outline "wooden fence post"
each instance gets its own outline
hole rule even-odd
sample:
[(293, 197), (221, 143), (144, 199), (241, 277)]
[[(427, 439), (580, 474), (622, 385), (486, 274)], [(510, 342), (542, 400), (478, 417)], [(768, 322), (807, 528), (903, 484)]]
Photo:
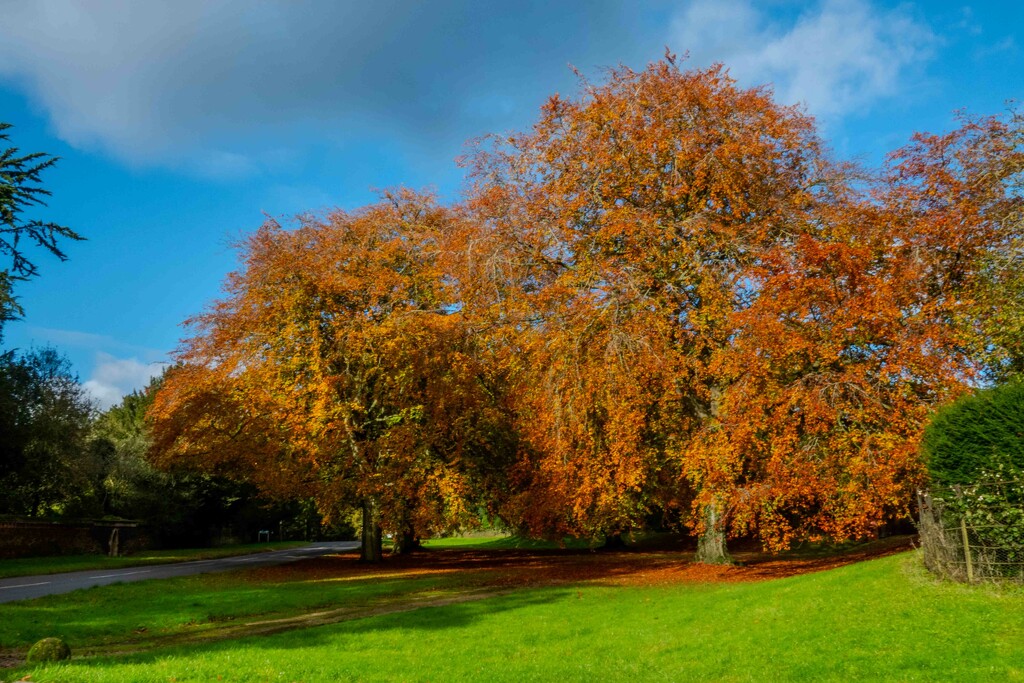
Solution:
[(974, 583), (972, 560), (967, 529), (965, 518), (961, 518), (961, 531), (965, 555), (966, 561), (967, 578), (969, 583)]

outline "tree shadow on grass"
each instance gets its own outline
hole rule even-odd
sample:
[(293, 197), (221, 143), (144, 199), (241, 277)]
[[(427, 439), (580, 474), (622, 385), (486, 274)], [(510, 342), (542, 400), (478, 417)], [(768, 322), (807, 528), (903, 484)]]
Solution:
[(447, 602), (442, 599), (433, 603), (428, 601), (381, 610), (355, 618), (303, 628), (283, 628), (278, 631), (201, 643), (197, 642), (183, 643), (135, 653), (123, 653), (113, 660), (106, 656), (81, 659), (74, 662), (75, 666), (103, 669), (115, 662), (119, 665), (151, 665), (164, 660), (182, 658), (216, 658), (220, 655), (235, 655), (256, 649), (274, 651), (297, 650), (342, 644), (348, 636), (354, 639), (367, 635), (386, 636), (411, 631), (440, 633), (469, 627), (480, 620), (507, 612), (552, 604), (571, 598), (576, 592), (567, 588), (546, 588), (537, 590), (520, 590), (474, 595), (469, 599)]
[(151, 647), (180, 638), (202, 637), (207, 630), (228, 630), (238, 623), (257, 620), (262, 615), (282, 615), (327, 609), (346, 603), (433, 589), (444, 582), (445, 576), (420, 575), (338, 582), (308, 581), (279, 582), (264, 580), (248, 572), (234, 577), (212, 576), (206, 581), (186, 581), (173, 580), (105, 586), (62, 595), (4, 605), (4, 618), (0, 624), (0, 656), (16, 660), (35, 640), (55, 636), (64, 639), (76, 650), (128, 650)]
[[(173, 592), (140, 607), (139, 601), (155, 594), (131, 583), (122, 587), (130, 594), (136, 590), (134, 615), (153, 620), (179, 619), (191, 609), (196, 621), (194, 629), (177, 627), (164, 633), (110, 639), (106, 644), (78, 649), (79, 654), (100, 656), (86, 665), (103, 666), (110, 656), (121, 655), (118, 661), (145, 663), (175, 654), (181, 657), (197, 646), (207, 653), (231, 651), (236, 648), (308, 648), (342, 633), (358, 634), (403, 629), (434, 631), (463, 628), (485, 616), (563, 600), (581, 586), (702, 584), (712, 589), (716, 583), (763, 580), (831, 568), (908, 548), (909, 540), (901, 539), (859, 548), (854, 552), (824, 557), (768, 556), (758, 553), (736, 553), (745, 563), (739, 566), (692, 565), (690, 552), (676, 551), (597, 553), (585, 550), (517, 550), (445, 549), (392, 558), (380, 565), (360, 564), (354, 555), (323, 557), (276, 567), (254, 568), (246, 572), (201, 582), (209, 591), (185, 610)], [(109, 616), (82, 613), (81, 604), (62, 615), (60, 603), (48, 605), (50, 619), (62, 620), (69, 633), (127, 627), (124, 608)], [(210, 585), (221, 587), (210, 593)]]

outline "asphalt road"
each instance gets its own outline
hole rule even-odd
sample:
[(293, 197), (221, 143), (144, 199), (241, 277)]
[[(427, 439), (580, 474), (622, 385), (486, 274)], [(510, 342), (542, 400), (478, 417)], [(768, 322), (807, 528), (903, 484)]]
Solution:
[(0, 603), (10, 602), (69, 592), (80, 589), (117, 583), (167, 578), (264, 566), (279, 565), (299, 560), (358, 549), (360, 544), (356, 542), (324, 542), (290, 549), (230, 557), (168, 564), (131, 567), (120, 569), (83, 571), (0, 579)]

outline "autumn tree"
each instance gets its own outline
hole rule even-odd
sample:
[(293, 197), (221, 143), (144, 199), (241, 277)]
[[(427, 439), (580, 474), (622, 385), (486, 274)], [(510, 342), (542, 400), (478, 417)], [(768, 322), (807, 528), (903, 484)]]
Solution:
[(819, 222), (791, 246), (775, 249), (753, 275), (761, 295), (744, 316), (733, 354), (723, 362), (723, 370), (738, 378), (725, 399), (735, 419), (700, 445), (740, 458), (745, 465), (733, 479), (734, 522), (742, 528), (758, 527), (773, 547), (783, 547), (795, 538), (866, 536), (888, 518), (905, 513), (914, 488), (926, 479), (919, 449), (923, 426), (936, 407), (982, 378), (986, 367), (997, 374), (1013, 366), (1018, 342), (1004, 321), (1020, 314), (1009, 302), (1019, 298), (1019, 269), (1012, 264), (1021, 238), (1021, 172), (1024, 167), (1019, 128), (999, 118), (965, 119), (958, 129), (943, 135), (920, 134), (890, 157), (889, 165), (866, 193), (851, 193), (821, 208)]
[(757, 297), (748, 273), (768, 249), (803, 232), (819, 196), (827, 191), (831, 168), (824, 162), (811, 120), (795, 109), (775, 105), (767, 89), (740, 89), (721, 67), (683, 72), (671, 56), (639, 73), (624, 67), (611, 70), (603, 85), (586, 83), (581, 99), (550, 98), (532, 131), (486, 140), (466, 161), (473, 177), (472, 205), (483, 227), (469, 258), (479, 281), (467, 290), (466, 305), (478, 315), (499, 323), (522, 356), (515, 389), (525, 447), (513, 474), (521, 490), (508, 513), (534, 532), (594, 534), (628, 530), (656, 507), (700, 505), (694, 526), (712, 535), (721, 530), (726, 503), (717, 493), (715, 457), (686, 458), (696, 431), (717, 429), (728, 379), (717, 371), (715, 359), (735, 342), (736, 315)]
[(637, 524), (652, 510), (680, 507), (701, 536), (697, 557), (710, 562), (725, 559), (725, 534), (757, 534), (768, 548), (783, 548), (799, 539), (867, 536), (886, 520), (906, 513), (911, 491), (926, 476), (917, 449), (923, 424), (934, 407), (963, 390), (976, 371), (981, 352), (1012, 347), (1013, 334), (999, 334), (1000, 308), (983, 293), (998, 281), (1003, 299), (1020, 295), (1012, 278), (1021, 271), (997, 253), (1020, 242), (1020, 119), (971, 121), (947, 136), (919, 135), (878, 174), (831, 160), (802, 112), (775, 104), (768, 89), (739, 89), (721, 67), (683, 72), (671, 56), (641, 72), (613, 68), (602, 85), (588, 84), (579, 100), (552, 97), (532, 131), (487, 140), (468, 156), (477, 233), (467, 253), (466, 311), (493, 325), (509, 369), (522, 442), (507, 513), (535, 533), (612, 533)]
[(934, 288), (937, 295), (948, 299), (951, 290), (970, 303), (955, 322), (974, 340), (973, 353), (982, 362), (985, 380), (1000, 382), (1024, 374), (1024, 113), (1015, 110), (1004, 116), (962, 117), (961, 126), (946, 135), (919, 135), (898, 163), (900, 204), (915, 215), (920, 224), (933, 224), (939, 230), (961, 236), (958, 241), (949, 244), (944, 263), (933, 265), (948, 272), (944, 288)]
[(190, 322), (196, 332), (177, 354), (182, 366), (168, 376), (151, 412), (157, 459), (187, 460), (206, 468), (233, 472), (271, 492), (316, 496), (324, 513), (336, 514), (348, 504), (360, 507), (363, 521), (363, 560), (380, 560), (382, 529), (403, 538), (423, 535), (470, 521), (474, 517), (471, 461), (480, 453), (487, 435), (488, 396), (481, 391), (475, 359), (457, 309), (451, 281), (439, 266), (447, 237), (460, 217), (423, 195), (402, 191), (387, 195), (381, 203), (353, 212), (336, 211), (322, 219), (304, 215), (292, 231), (271, 220), (241, 244), (242, 269), (227, 278), (226, 297)]

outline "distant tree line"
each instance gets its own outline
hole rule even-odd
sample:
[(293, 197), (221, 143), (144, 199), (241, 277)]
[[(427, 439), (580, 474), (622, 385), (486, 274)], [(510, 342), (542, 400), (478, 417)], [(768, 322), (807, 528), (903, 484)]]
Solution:
[[(156, 379), (145, 389), (125, 396), (119, 404), (99, 412), (66, 359), (57, 349), (0, 350), (0, 515), (44, 519), (127, 519), (141, 522), (151, 541), (165, 545), (200, 545), (230, 539), (254, 541), (260, 528), (294, 538), (317, 537), (321, 532), (321, 519), (309, 501), (290, 500), (273, 503), (260, 498), (251, 485), (196, 472), (167, 472), (156, 469), (147, 458), (149, 442), (144, 416), (162, 379)], [(41, 174), (56, 163), (57, 158), (41, 153), (23, 154), (17, 147), (0, 148), (0, 256), (8, 260), (0, 273), (0, 343), (5, 325), (23, 313), (15, 295), (15, 285), (39, 274), (33, 254), (38, 250), (66, 260), (61, 241), (83, 239), (67, 227), (26, 216), (51, 193), (41, 185)], [(0, 142), (9, 142), (9, 124), (0, 123)]]
[[(140, 522), (149, 542), (163, 546), (198, 546), (225, 542), (256, 541), (259, 530), (269, 530), (273, 538), (316, 539), (331, 531), (322, 529), (321, 517), (309, 501), (289, 500), (269, 501), (259, 496), (254, 486), (221, 476), (191, 471), (163, 471), (153, 466), (148, 457), (150, 442), (144, 417), (162, 380), (158, 378), (143, 390), (126, 395), (119, 404), (99, 412), (63, 357), (51, 347), (20, 353), (9, 351), (0, 356), (0, 515), (53, 520), (128, 520)], [(354, 528), (341, 526), (332, 533), (353, 536)]]

